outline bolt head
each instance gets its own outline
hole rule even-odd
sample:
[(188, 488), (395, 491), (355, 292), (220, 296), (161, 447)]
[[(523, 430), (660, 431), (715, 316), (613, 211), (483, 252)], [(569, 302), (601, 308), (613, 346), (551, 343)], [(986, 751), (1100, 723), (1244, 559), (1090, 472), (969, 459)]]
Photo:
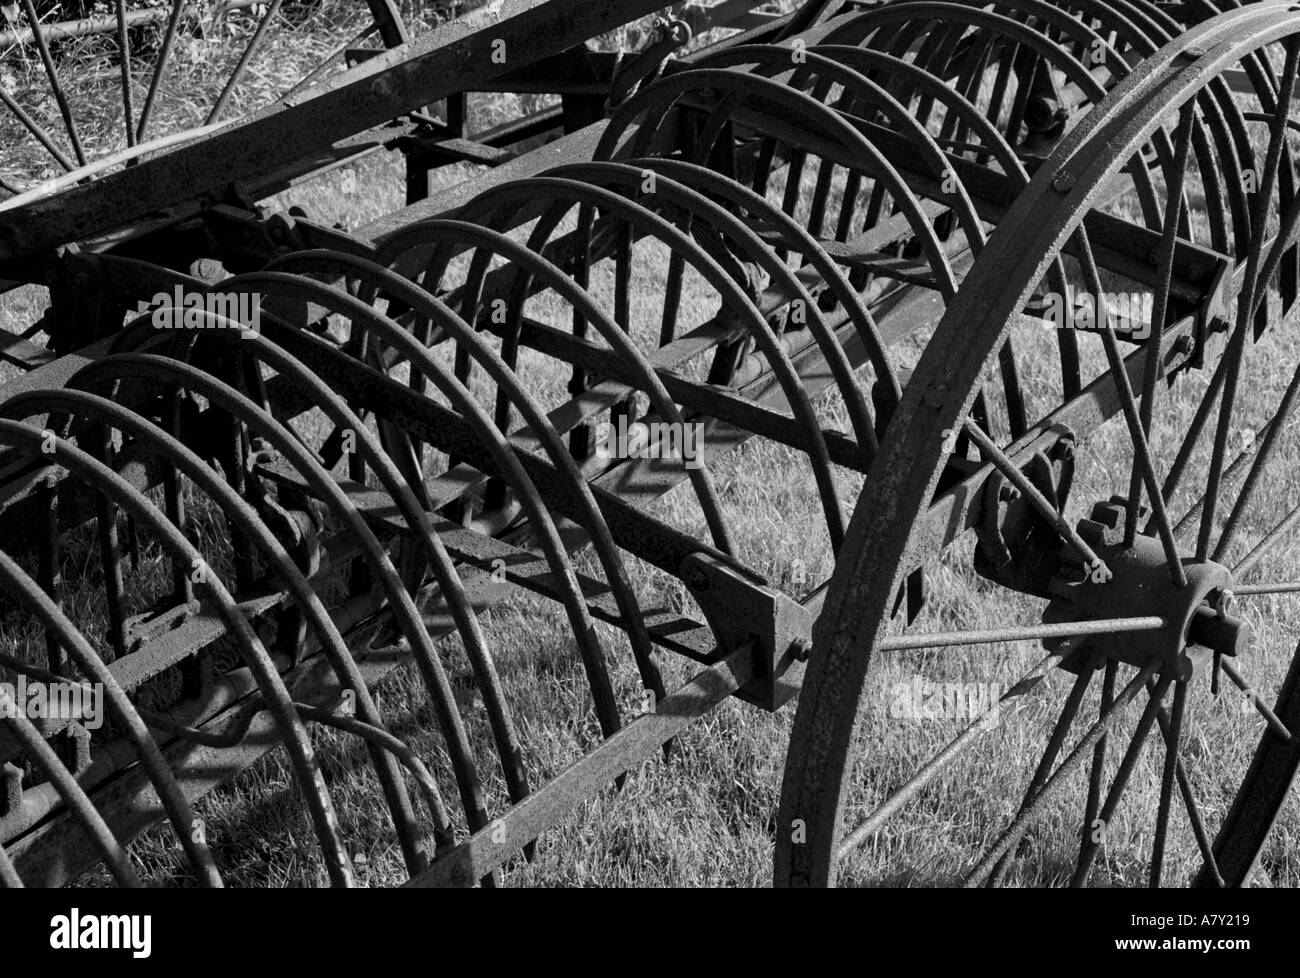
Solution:
[(794, 640), (789, 647), (788, 652), (793, 659), (800, 662), (807, 662), (810, 657), (812, 649), (812, 643), (810, 639), (806, 637), (799, 637)]

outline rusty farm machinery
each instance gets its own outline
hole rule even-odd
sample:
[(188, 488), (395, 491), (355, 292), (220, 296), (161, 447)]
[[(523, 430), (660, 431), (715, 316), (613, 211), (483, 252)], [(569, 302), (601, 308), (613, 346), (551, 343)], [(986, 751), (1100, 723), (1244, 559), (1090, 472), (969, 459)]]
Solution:
[[(593, 797), (611, 797), (644, 761), (675, 764), (674, 741), (727, 699), (792, 718), (769, 844), (778, 886), (879, 880), (860, 857), (921, 824), (949, 863), (930, 878), (979, 886), (1018, 882), (1043, 824), (1060, 823), (1069, 851), (1038, 883), (1113, 879), (1223, 887), (1297, 879), (1294, 780), (1300, 755), (1300, 664), (1284, 603), (1300, 586), (1294, 553), (1300, 203), (1292, 98), (1300, 65), (1300, 12), (1277, 0), (814, 0), (792, 5), (601, 0), (503, 0), (416, 29), (386, 0), (357, 4), (337, 41), (260, 103), (243, 93), (266, 74), (291, 3), (216, 5), (247, 28), (204, 105), (169, 109), (196, 15), (188, 3), (57, 23), (27, 0), (6, 9), (2, 121), (0, 195), (0, 621), (0, 884), (61, 885), (92, 873), (126, 886), (142, 882), (138, 839), (161, 838), (177, 881), (219, 886), (230, 869), (197, 813), (214, 791), (275, 754), (316, 844), (300, 857), (323, 883), (357, 883), (351, 832), (319, 757), (322, 732), (354, 745), (373, 787), (370, 814), (412, 885), (496, 885), (536, 856), (538, 841)], [(890, 665), (921, 654), (961, 670), (998, 648), (1025, 664), (980, 715), (939, 725), (884, 766), (869, 739)], [(569, 714), (521, 720), (492, 617), (519, 605), (563, 635)], [(740, 486), (786, 481), (815, 521), (797, 579), (773, 574)], [(361, 175), (386, 204), (350, 223), (312, 212), (312, 188)], [(99, 692), (106, 717), (24, 714), (18, 683)], [(929, 802), (953, 790), (1000, 795), (1001, 822), (940, 825)], [(62, 48), (91, 37), (107, 54), (94, 103), (72, 82)], [(1011, 737), (1024, 761), (1008, 789), (977, 752)], [(377, 690), (400, 673), (428, 710), (395, 719)], [(582, 748), (569, 764), (540, 765), (537, 740), (569, 734)], [(481, 92), (520, 96), (505, 118), (477, 118)], [(1229, 733), (1202, 733), (1196, 719), (1217, 708)], [(1142, 828), (1109, 833), (1122, 812)]]

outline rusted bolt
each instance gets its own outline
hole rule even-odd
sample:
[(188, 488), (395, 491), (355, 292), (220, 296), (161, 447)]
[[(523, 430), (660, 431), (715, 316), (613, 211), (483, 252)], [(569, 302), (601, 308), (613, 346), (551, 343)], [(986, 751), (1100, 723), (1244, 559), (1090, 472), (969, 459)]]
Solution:
[(709, 590), (709, 580), (707, 574), (698, 565), (692, 565), (686, 569), (683, 576), (683, 580), (692, 591), (703, 592)]
[(1013, 485), (1008, 484), (1000, 487), (999, 492), (999, 501), (1008, 503), (1018, 501), (1021, 496), (1021, 491)]
[(1180, 335), (1175, 340), (1171, 348), (1173, 353), (1180, 356), (1187, 355), (1191, 353), (1193, 346), (1193, 342), (1191, 337), (1186, 335)]
[(1074, 187), (1077, 181), (1075, 176), (1071, 172), (1063, 170), (1057, 174), (1053, 180), (1051, 185), (1053, 189), (1061, 193), (1066, 193)]
[(812, 643), (810, 639), (806, 637), (798, 637), (792, 641), (788, 649), (789, 655), (798, 662), (807, 662), (810, 657), (812, 647)]

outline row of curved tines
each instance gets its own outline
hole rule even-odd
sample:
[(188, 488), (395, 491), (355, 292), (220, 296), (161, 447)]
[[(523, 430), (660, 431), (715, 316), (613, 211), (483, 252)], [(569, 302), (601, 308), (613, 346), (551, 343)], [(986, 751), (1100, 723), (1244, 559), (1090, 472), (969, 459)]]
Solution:
[[(615, 114), (596, 154), (610, 162), (574, 165), (497, 187), (448, 220), (413, 225), (369, 259), (319, 253), (288, 256), (262, 272), (221, 283), (222, 288), (318, 305), (348, 323), (348, 341), (334, 347), (268, 316), (258, 338), (212, 329), (197, 343), (141, 326), (120, 336), (115, 353), (84, 369), (64, 389), (28, 393), (5, 402), (0, 433), (10, 448), (56, 463), (95, 491), (112, 655), (127, 654), (118, 510), (149, 530), (171, 557), (172, 597), (182, 604), (199, 597), (235, 641), (288, 750), (334, 883), (351, 881), (349, 858), (302, 721), (330, 723), (366, 739), (411, 873), (420, 871), (428, 852), (403, 775), (412, 775), (431, 814), (436, 848), (452, 844), (453, 823), (434, 777), (404, 744), (392, 737), (344, 636), (270, 514), (275, 511), (241, 462), (251, 448), (268, 449), (346, 535), (415, 661), (434, 705), (468, 829), (484, 830), (489, 816), (474, 751), (417, 594), (426, 580), (434, 583), (472, 664), (511, 803), (530, 792), (522, 747), (482, 628), (455, 560), (443, 542), (421, 457), (424, 440), (407, 413), (398, 424), (371, 403), (381, 425), (372, 433), (352, 400), (318, 377), (345, 377), (349, 361), (387, 368), (407, 362), (416, 395), (432, 387), (480, 448), (476, 459), (528, 522), (574, 634), (605, 737), (621, 723), (607, 663), (581, 583), (551, 510), (559, 507), (588, 533), (647, 690), (667, 692), (620, 550), (637, 550), (608, 525), (606, 491), (589, 483), (589, 458), (573, 454), (515, 370), (527, 296), (547, 288), (571, 305), (577, 336), (594, 330), (623, 360), (628, 385), (644, 391), (660, 418), (686, 420), (652, 362), (629, 337), (632, 243), (649, 237), (668, 245), (670, 261), (660, 346), (677, 340), (681, 284), (689, 268), (704, 279), (770, 366), (789, 406), (821, 496), (832, 550), (843, 539), (844, 515), (832, 484), (830, 447), (782, 339), (796, 300), (808, 311), (805, 327), (834, 376), (853, 426), (852, 446), (835, 459), (864, 471), (901, 384), (863, 297), (881, 294), (889, 258), (920, 256), (914, 276), (951, 302), (958, 284), (946, 246), (957, 232), (977, 252), (985, 232), (960, 178), (937, 191), (895, 168), (888, 153), (902, 141), (935, 183), (958, 157), (1023, 183), (1028, 177), (1004, 129), (1018, 135), (1031, 87), (1022, 84), (1007, 113), (1002, 105), (1015, 56), (993, 42), (1029, 28), (982, 20), (973, 7), (957, 23), (984, 25), (990, 37), (933, 26), (902, 4), (847, 19), (806, 49), (792, 74), (790, 48), (751, 46), (720, 52), (649, 86)], [(86, 680), (102, 684), (200, 879), (218, 879), (210, 851), (190, 829), (195, 816), (149, 727), (202, 741), (204, 734), (132, 705), (100, 653), (57, 606), (58, 520), (52, 514), (47, 559), (32, 577), (8, 554), (0, 554), (0, 578), (41, 621), (51, 654), (47, 677), (74, 666)], [(325, 651), (336, 685), (356, 695), (355, 717), (294, 699), (280, 674), (304, 650), (267, 647), (235, 600), (249, 592), (255, 551), (289, 597), (311, 645)], [(407, 546), (396, 562), (353, 496), (275, 413), (252, 362), (273, 370), (278, 385), (358, 439), (348, 476), (381, 486), (406, 522)], [(93, 804), (38, 731), (15, 720), (15, 737), (77, 818), (120, 883), (135, 880), (130, 862)], [(181, 476), (220, 509), (238, 543), (235, 591), (214, 575), (192, 574), (206, 562), (187, 537)], [(220, 410), (238, 441), (217, 470), (186, 444), (182, 406), (198, 398)], [(161, 510), (116, 472), (109, 430), (118, 430), (133, 448), (165, 459)], [(693, 158), (650, 158), (657, 123), (678, 103), (697, 107)], [(735, 552), (708, 466), (687, 471), (715, 551)], [(871, 408), (842, 340), (846, 323), (863, 342), (878, 388)], [(611, 312), (585, 288), (591, 263), (612, 253), (617, 271)], [(499, 352), (478, 332), (490, 299), (504, 297), (511, 306)], [(891, 217), (906, 230), (866, 257), (852, 248)], [(146, 410), (122, 407), (115, 395), (135, 384), (162, 389)], [(491, 378), (498, 400), (490, 416), (468, 389), (475, 370)], [(977, 88), (999, 49), (1001, 88), (979, 103)], [(837, 179), (843, 192), (832, 238), (825, 237), (827, 191)], [(1039, 54), (1082, 63), (1047, 27)], [(476, 257), (458, 288), (449, 280), (453, 257), (468, 250)], [(516, 410), (535, 441), (525, 451), (509, 437)], [(459, 351), (451, 370), (429, 348), (444, 339)], [(737, 155), (736, 124), (763, 135)], [(58, 438), (21, 421), (46, 415)], [(895, 144), (857, 124), (848, 117), (891, 131)], [(525, 243), (508, 232), (536, 219)], [(588, 371), (576, 366), (574, 392), (585, 389)], [(509, 261), (506, 272), (488, 272), (493, 255)], [(0, 876), (15, 883), (12, 863), (0, 858)], [(55, 489), (42, 489), (49, 513), (55, 514)], [(576, 208), (577, 231), (559, 231)], [(931, 200), (947, 206), (937, 220)]]

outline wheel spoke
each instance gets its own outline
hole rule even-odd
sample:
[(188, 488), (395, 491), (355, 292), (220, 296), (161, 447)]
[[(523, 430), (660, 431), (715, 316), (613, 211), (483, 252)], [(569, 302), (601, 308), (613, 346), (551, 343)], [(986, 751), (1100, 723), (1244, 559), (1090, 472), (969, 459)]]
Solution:
[(999, 719), (1003, 705), (1036, 689), (1064, 657), (1065, 652), (1054, 652), (1044, 658), (999, 699), (997, 708), (988, 711), (970, 724), (922, 767), (901, 787), (844, 838), (837, 851), (837, 858), (842, 860), (882, 827), (886, 821), (890, 818), (978, 739), (979, 735), (992, 728)]
[[(1277, 176), (1291, 99), (1279, 99), (1265, 160), (1265, 166), (1251, 216), (1252, 241), (1246, 264), (1243, 286), (1239, 294), (1237, 322), (1224, 354), (1226, 372), (1218, 422), (1206, 485), (1205, 499), (1196, 551), (1196, 561), (1204, 561), (1208, 557), (1220, 491), (1228, 436), (1230, 431), (1241, 367), (1245, 354), (1245, 346), (1255, 291), (1263, 284), (1256, 280), (1265, 238), (1266, 215)], [(1291, 91), (1294, 87), (1300, 55), (1300, 45), (1292, 38), (1287, 40), (1287, 51), (1281, 91)]]
[(1289, 743), (1292, 739), (1292, 733), (1274, 712), (1249, 684), (1241, 673), (1231, 661), (1225, 658), (1222, 665), (1223, 670), (1234, 684), (1243, 692), (1247, 694), (1254, 708), (1265, 721), (1273, 732), (1285, 742)]
[(1081, 223), (1075, 233), (1080, 247), (1080, 258), (1088, 288), (1098, 299), (1098, 319), (1105, 324), (1100, 334), (1133, 445), (1135, 465), (1140, 468), (1151, 502), (1152, 513), (1175, 586), (1182, 588), (1187, 581), (1157, 480), (1148, 441), (1142, 427), (1133, 392), (1123, 358), (1119, 350), (1109, 309), (1105, 307), (1101, 280), (1085, 226)]
[[(1151, 317), (1151, 332), (1146, 345), (1146, 357), (1139, 413), (1140, 426), (1144, 436), (1149, 437), (1161, 369), (1161, 350), (1178, 232), (1183, 213), (1183, 191), (1190, 149), (1192, 125), (1195, 118), (1195, 101), (1190, 101), (1182, 109), (1176, 137), (1174, 171), (1168, 185), (1168, 200), (1157, 258), (1156, 286)], [(1127, 517), (1125, 527), (1125, 547), (1132, 546), (1136, 537), (1142, 493), (1142, 474), (1136, 452), (1130, 475)]]
[[(1187, 679), (1175, 683), (1171, 720), (1164, 734), (1165, 755), (1150, 872), (1150, 886), (1155, 889), (1160, 886), (1164, 860), (1166, 840), (1173, 787), (1181, 743), (1182, 729), (1188, 685)], [(1159, 696), (1152, 696), (1159, 709)]]
[(55, 143), (48, 131), (27, 113), (6, 90), (4, 86), (0, 84), (0, 101), (38, 141), (65, 170), (70, 172), (76, 168), (76, 164)]
[(40, 20), (35, 8), (33, 0), (22, 0), (24, 12), (30, 23), (33, 35), (50, 87), (64, 122), (65, 128), (78, 163), (83, 165), (87, 162), (75, 122), (73, 118), (68, 100), (49, 49)]
[(131, 64), (131, 51), (126, 22), (126, 9), (125, 0), (116, 0), (115, 7), (117, 26), (117, 40), (119, 52), (126, 143), (128, 147), (136, 145), (134, 125), (133, 96), (133, 74)]
[[(1103, 838), (1109, 827), (1135, 765), (1141, 754), (1155, 720), (1157, 711), (1170, 683), (1169, 677), (1161, 677), (1154, 691), (1149, 693), (1148, 702), (1137, 724), (1100, 812), (1100, 832)], [(1071, 887), (1081, 887), (1086, 881), (1101, 845), (1087, 826), (1084, 827), (1084, 842), (1075, 873), (1071, 880)]]
[[(1211, 873), (1219, 886), (1224, 885), (1204, 822), (1192, 791), (1190, 780), (1181, 756), (1175, 755), (1175, 772), (1181, 798), (1207, 871)], [(1157, 721), (1160, 727), (1162, 736), (1168, 746), (1170, 735), (1170, 715), (1162, 704), (1157, 711)], [(1154, 693), (1154, 682), (1149, 680), (1148, 687)]]
[(1089, 729), (1071, 753), (1048, 780), (1029, 807), (1018, 815), (1011, 825), (987, 852), (979, 864), (970, 871), (963, 885), (969, 887), (978, 886), (1001, 858), (1017, 842), (1029, 823), (1063, 787), (1069, 774), (1076, 770), (1100, 737), (1107, 732), (1122, 715), (1149, 678), (1159, 669), (1159, 660), (1153, 659), (1122, 690), (1108, 711)]
[(283, 0), (272, 0), (248, 45), (205, 120), (205, 126), (215, 123), (226, 107), (234, 90), (263, 41), (273, 20), (277, 16)]
[(1233, 540), (1241, 520), (1258, 487), (1261, 474), (1271, 458), (1295, 406), (1300, 390), (1300, 366), (1294, 372), (1277, 411), (1267, 424), (1263, 444), (1255, 454), (1249, 471), (1226, 521), (1211, 556), (1211, 560), (1220, 561)]
[[(1061, 749), (1066, 735), (1073, 724), (1084, 695), (1096, 670), (1095, 664), (1090, 662), (1081, 669), (1055, 724), (1047, 745), (1033, 774), (1017, 814), (1023, 813), (1029, 806), (1051, 772)], [(1012, 851), (1008, 850), (998, 862), (985, 884), (990, 887), (999, 885), (1012, 859)]]
[[(1076, 861), (1081, 861), (1089, 832), (1096, 823), (1102, 799), (1101, 795), (1104, 778), (1104, 766), (1108, 751), (1109, 739), (1108, 733), (1104, 733), (1098, 739), (1090, 762), (1088, 790), (1085, 801), (1085, 809), (1083, 830), (1080, 837), (1080, 852)], [(1113, 705), (1119, 661), (1109, 657), (1106, 661), (1099, 708), (1099, 717), (1105, 716)]]
[(1058, 639), (1161, 630), (1167, 626), (1167, 620), (1159, 616), (1140, 616), (1135, 617), (1009, 627), (1000, 629), (945, 632), (913, 633), (882, 638), (877, 647), (878, 651), (894, 651), (996, 643), (1027, 640)]
[(144, 141), (149, 121), (160, 87), (168, 66), (183, 12), (185, 0), (173, 0), (173, 5), (144, 104), (137, 124), (136, 139), (140, 142)]
[(1276, 593), (1292, 593), (1300, 591), (1300, 582), (1281, 583), (1235, 586), (1233, 590), (1234, 596), (1253, 595)]
[[(1202, 513), (1206, 496), (1202, 494), (1183, 515), (1173, 529), (1176, 536), (1181, 536), (1190, 525), (1194, 519)], [(1246, 448), (1241, 451), (1225, 469), (1223, 479), (1228, 480), (1234, 478), (1239, 470), (1253, 454), (1253, 449)], [(1276, 415), (1253, 432), (1251, 446), (1256, 445), (1271, 431), (1277, 419)]]

